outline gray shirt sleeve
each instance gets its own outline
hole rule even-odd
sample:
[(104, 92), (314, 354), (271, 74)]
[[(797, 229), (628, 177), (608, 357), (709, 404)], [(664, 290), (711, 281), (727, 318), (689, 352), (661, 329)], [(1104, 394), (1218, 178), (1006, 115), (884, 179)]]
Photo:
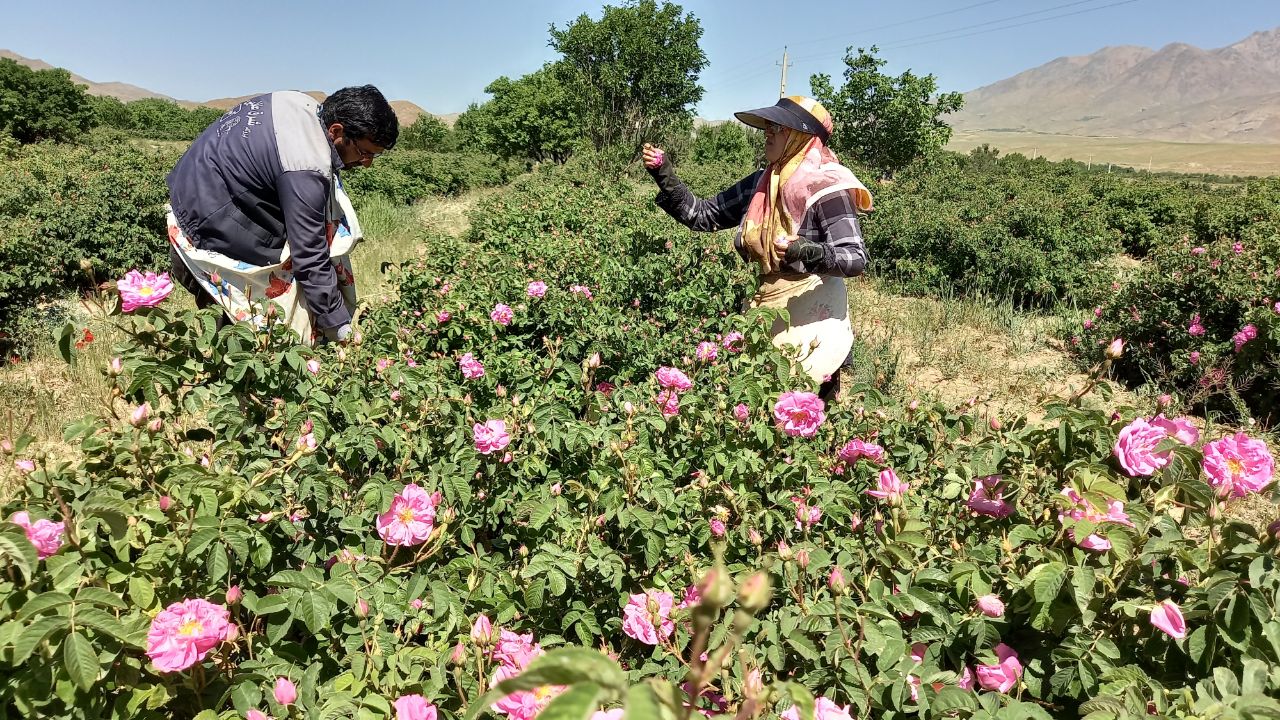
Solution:
[(697, 198), (689, 188), (676, 177), (669, 163), (665, 163), (657, 169), (649, 171), (662, 190), (655, 199), (655, 203), (680, 223), (695, 231), (716, 231), (734, 227), (740, 224), (745, 215), (756, 186), (763, 171), (753, 173), (710, 199)]
[(280, 203), (284, 218), (293, 274), (318, 329), (338, 328), (350, 322), (351, 317), (339, 288), (337, 274), (331, 262), (326, 224), (329, 186), (329, 180), (319, 173), (312, 171), (282, 172), (277, 181)]
[(798, 234), (805, 239), (820, 244), (824, 250), (822, 259), (803, 268), (792, 268), (799, 271), (844, 277), (860, 276), (866, 269), (868, 257), (856, 210), (848, 192), (835, 192), (821, 199), (810, 208)]

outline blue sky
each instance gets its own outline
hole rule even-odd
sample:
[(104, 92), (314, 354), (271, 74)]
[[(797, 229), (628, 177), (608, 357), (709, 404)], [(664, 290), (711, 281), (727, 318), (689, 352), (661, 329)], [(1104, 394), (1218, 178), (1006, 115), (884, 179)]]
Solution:
[[(124, 81), (182, 99), (202, 100), (276, 89), (332, 90), (345, 85), (373, 82), (391, 99), (408, 99), (435, 113), (458, 112), (484, 98), (483, 87), (499, 75), (519, 76), (556, 57), (547, 44), (549, 24), (563, 24), (585, 12), (597, 18), (604, 3), (569, 0), (473, 0), (469, 2), (334, 2), (329, 0), (207, 3), (128, 0), (49, 0), (9, 4), (0, 25), (0, 47), (68, 68), (97, 82)], [(788, 93), (808, 93), (808, 77), (817, 71), (839, 76), (844, 47), (879, 44), (891, 70), (935, 74), (943, 90), (970, 90), (1064, 55), (1086, 54), (1107, 45), (1133, 44), (1156, 48), (1174, 41), (1210, 48), (1225, 46), (1255, 31), (1280, 27), (1280, 0), (1127, 0), (920, 0), (899, 2), (837, 1), (810, 3), (752, 0), (688, 0), (681, 4), (703, 22), (702, 46), (711, 63), (701, 78), (707, 94), (696, 110), (703, 118), (728, 118), (734, 110), (769, 104), (777, 97), (780, 58), (785, 44), (794, 63), (788, 70)]]

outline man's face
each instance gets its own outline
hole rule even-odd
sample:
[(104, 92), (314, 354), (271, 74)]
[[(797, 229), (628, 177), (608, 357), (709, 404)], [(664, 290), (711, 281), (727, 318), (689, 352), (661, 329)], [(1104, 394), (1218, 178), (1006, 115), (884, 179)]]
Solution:
[(356, 138), (348, 136), (341, 124), (336, 123), (328, 129), (345, 170), (358, 166), (368, 167), (372, 164), (373, 160), (384, 152), (385, 148), (379, 146), (367, 139)]

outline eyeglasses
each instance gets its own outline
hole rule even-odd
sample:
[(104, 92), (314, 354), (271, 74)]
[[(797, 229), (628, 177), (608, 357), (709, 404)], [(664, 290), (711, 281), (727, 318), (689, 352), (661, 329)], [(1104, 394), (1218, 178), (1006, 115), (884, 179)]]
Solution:
[(354, 138), (349, 138), (351, 145), (357, 150), (362, 160), (365, 159), (372, 161), (381, 155), (386, 151), (372, 152), (367, 151), (360, 147), (359, 140)]
[(765, 127), (766, 134), (779, 134), (784, 130), (783, 126), (777, 124), (771, 123)]

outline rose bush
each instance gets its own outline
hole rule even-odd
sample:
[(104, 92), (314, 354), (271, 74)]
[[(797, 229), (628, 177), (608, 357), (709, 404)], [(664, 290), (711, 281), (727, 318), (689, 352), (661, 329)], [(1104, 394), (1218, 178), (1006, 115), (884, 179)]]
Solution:
[[(769, 313), (736, 314), (752, 279), (719, 238), (678, 232), (627, 187), (567, 171), (522, 184), (479, 208), (467, 236), (432, 238), (425, 257), (400, 269), (400, 300), (360, 311), (360, 339), (342, 347), (302, 348), (280, 326), (216, 329), (212, 313), (143, 306), (116, 319), (128, 333), (107, 411), (66, 428), (81, 455), (74, 461), (49, 458), (21, 437), (1, 446), (16, 491), (0, 508), (0, 518), (25, 511), (27, 524), (0, 523), (0, 707), (11, 716), (44, 717), (447, 717), (494, 711), (521, 720), (550, 708), (625, 712), (628, 717), (681, 717), (683, 703), (714, 713), (843, 717), (1042, 717), (1194, 714), (1202, 704), (1243, 706), (1280, 688), (1258, 665), (1280, 665), (1276, 533), (1226, 519), (1221, 509), (1235, 491), (1274, 493), (1265, 445), (1211, 430), (1187, 444), (1171, 436), (1147, 450), (1169, 461), (1131, 478), (1115, 453), (1122, 431), (1137, 418), (1164, 427), (1136, 407), (1114, 417), (1071, 404), (1050, 407), (1043, 421), (982, 422), (969, 406), (945, 407), (854, 384), (843, 403), (820, 407), (807, 397), (817, 388), (768, 342)], [(468, 352), (485, 372), (467, 378), (459, 362)], [(489, 317), (497, 303), (513, 309), (506, 326)], [(714, 359), (696, 357), (704, 341), (722, 348)], [(527, 295), (533, 281), (547, 284), (542, 298)]]

